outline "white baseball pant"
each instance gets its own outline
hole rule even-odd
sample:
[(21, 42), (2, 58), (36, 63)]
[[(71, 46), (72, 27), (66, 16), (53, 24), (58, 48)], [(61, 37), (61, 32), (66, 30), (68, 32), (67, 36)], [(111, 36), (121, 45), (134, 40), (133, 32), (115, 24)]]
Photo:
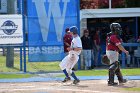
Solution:
[(72, 73), (72, 69), (78, 61), (79, 57), (75, 51), (70, 51), (68, 55), (63, 59), (59, 65), (61, 69), (62, 70), (66, 69), (68, 73)]

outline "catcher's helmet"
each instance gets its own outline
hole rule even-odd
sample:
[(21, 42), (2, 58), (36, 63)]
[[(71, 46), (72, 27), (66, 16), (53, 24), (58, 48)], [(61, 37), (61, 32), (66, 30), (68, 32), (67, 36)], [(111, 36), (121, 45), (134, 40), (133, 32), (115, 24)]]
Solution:
[(70, 32), (73, 32), (73, 34), (78, 34), (78, 28), (76, 26), (72, 26), (71, 28), (70, 26)]
[(118, 23), (112, 23), (110, 26), (111, 32), (113, 33), (117, 33), (115, 34), (121, 35), (122, 31), (121, 25)]

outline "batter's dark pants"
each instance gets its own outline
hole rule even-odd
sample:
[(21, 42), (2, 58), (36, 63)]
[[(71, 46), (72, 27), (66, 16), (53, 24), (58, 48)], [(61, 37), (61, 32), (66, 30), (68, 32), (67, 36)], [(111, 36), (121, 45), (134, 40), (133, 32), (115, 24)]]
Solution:
[(120, 70), (120, 66), (118, 61), (117, 61), (113, 63), (112, 63), (109, 68), (109, 78), (108, 83), (114, 83), (114, 79), (115, 73), (117, 77), (119, 82), (122, 82), (123, 81), (123, 77)]

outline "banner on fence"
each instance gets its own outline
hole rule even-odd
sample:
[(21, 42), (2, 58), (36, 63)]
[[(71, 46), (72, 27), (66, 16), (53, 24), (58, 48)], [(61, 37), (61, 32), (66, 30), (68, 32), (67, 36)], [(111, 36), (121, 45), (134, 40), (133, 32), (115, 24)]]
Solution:
[(22, 19), (22, 15), (0, 15), (0, 44), (19, 44), (23, 43), (23, 30)]
[(31, 62), (50, 61), (55, 61), (60, 60), (64, 57), (63, 44), (63, 37), (65, 33), (65, 29), (68, 27), (75, 25), (77, 26), (78, 24), (78, 14), (79, 10), (78, 9), (78, 4), (79, 6), (78, 0), (28, 0), (28, 29), (29, 53), (29, 61)]

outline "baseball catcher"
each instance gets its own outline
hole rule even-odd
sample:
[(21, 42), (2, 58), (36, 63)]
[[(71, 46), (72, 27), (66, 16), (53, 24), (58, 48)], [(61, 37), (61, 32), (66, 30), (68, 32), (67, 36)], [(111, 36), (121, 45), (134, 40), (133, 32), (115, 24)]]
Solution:
[(125, 83), (126, 81), (126, 79), (123, 79), (123, 77), (121, 73), (118, 59), (119, 54), (119, 50), (120, 50), (126, 54), (127, 55), (130, 53), (126, 50), (125, 49), (121, 44), (121, 40), (122, 41), (120, 37), (118, 36), (120, 36), (122, 32), (121, 25), (118, 23), (112, 23), (110, 26), (111, 31), (112, 32), (108, 33), (106, 40), (106, 54), (110, 62), (109, 69), (109, 73), (108, 86), (111, 86), (119, 84), (115, 82), (114, 81), (114, 75), (118, 75), (117, 76), (119, 83)]

